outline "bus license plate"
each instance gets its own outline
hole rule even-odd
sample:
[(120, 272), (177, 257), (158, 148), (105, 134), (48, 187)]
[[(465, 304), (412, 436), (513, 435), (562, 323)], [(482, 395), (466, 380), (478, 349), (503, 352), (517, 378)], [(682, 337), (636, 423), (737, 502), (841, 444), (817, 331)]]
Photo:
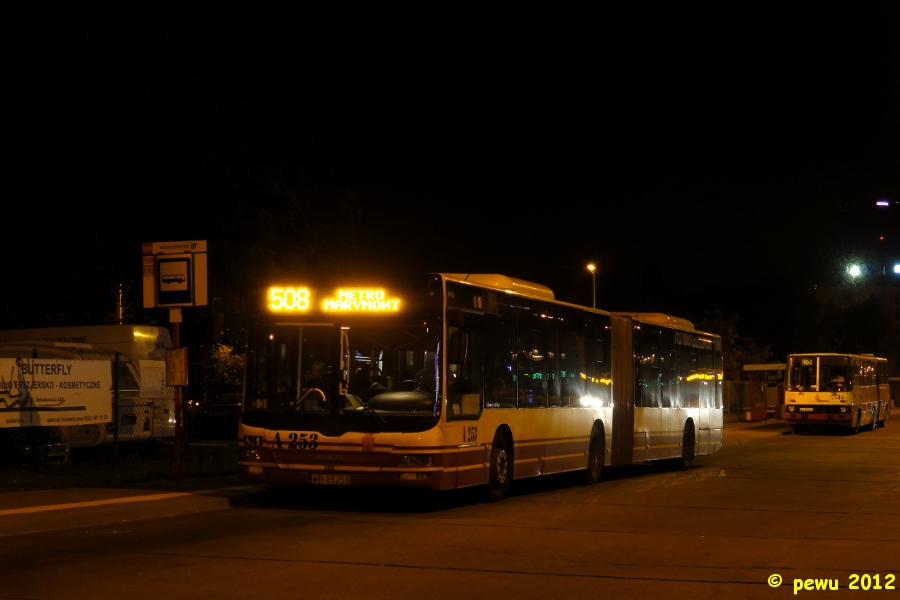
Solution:
[(813, 412), (814, 409), (811, 407), (801, 407), (800, 406), (799, 411), (804, 412)]
[(338, 485), (350, 485), (350, 475), (321, 474), (312, 474), (309, 481), (313, 484)]

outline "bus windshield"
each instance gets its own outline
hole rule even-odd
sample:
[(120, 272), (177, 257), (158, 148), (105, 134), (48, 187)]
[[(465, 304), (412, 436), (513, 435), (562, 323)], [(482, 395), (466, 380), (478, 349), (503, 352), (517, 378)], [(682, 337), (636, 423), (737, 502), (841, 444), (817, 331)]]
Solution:
[(850, 391), (853, 386), (853, 381), (850, 361), (848, 357), (838, 356), (796, 356), (789, 358), (788, 370), (789, 374), (789, 389), (795, 391), (824, 391), (839, 392)]
[(272, 325), (255, 333), (258, 340), (248, 368), (244, 420), (246, 424), (280, 423), (279, 428), (315, 430), (323, 432), (374, 431), (423, 431), (434, 426), (440, 415), (438, 327), (424, 325), (378, 324), (353, 325), (296, 323)]

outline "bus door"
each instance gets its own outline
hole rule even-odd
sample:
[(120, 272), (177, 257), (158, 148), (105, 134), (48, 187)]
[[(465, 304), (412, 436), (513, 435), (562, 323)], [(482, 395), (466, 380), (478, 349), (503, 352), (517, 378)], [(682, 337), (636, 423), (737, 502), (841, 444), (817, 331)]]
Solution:
[(716, 428), (711, 417), (716, 408), (716, 392), (718, 384), (716, 374), (714, 348), (713, 340), (701, 335), (697, 340), (697, 346), (698, 362), (696, 386), (698, 391), (699, 409), (697, 427), (698, 433), (696, 451), (704, 455), (709, 452), (710, 432), (711, 427)]
[(448, 310), (447, 326), (448, 330), (448, 342), (446, 355), (447, 407), (447, 420), (476, 420), (483, 411), (483, 396), (486, 386), (484, 375), (484, 315), (460, 310)]
[[(713, 368), (713, 378), (711, 382), (712, 390), (712, 403), (710, 406), (710, 429), (720, 429), (724, 426), (723, 418), (723, 383), (722, 378), (724, 371), (722, 339), (716, 337), (714, 341)], [(777, 396), (775, 404), (779, 403)], [(777, 385), (775, 390), (778, 390)]]
[(709, 416), (710, 410), (711, 396), (709, 383), (705, 378), (707, 373), (701, 373), (697, 383), (699, 390), (699, 413), (697, 426), (699, 430), (708, 430), (710, 421)]
[(716, 383), (713, 362), (714, 359), (712, 343), (706, 344), (707, 340), (702, 337), (698, 354), (699, 361), (698, 376), (699, 400), (699, 416), (698, 429), (702, 431), (710, 429), (710, 413), (715, 407), (715, 399)]

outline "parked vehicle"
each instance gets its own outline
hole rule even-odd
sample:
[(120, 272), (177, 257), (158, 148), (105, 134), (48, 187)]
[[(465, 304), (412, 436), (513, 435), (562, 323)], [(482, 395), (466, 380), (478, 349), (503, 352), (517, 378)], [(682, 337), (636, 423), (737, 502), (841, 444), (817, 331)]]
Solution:
[(71, 448), (96, 446), (121, 442), (145, 443), (171, 439), (174, 435), (174, 389), (165, 384), (165, 351), (172, 346), (168, 331), (162, 327), (118, 325), (0, 331), (0, 444), (10, 447), (13, 456), (43, 456), (54, 459), (68, 455)]

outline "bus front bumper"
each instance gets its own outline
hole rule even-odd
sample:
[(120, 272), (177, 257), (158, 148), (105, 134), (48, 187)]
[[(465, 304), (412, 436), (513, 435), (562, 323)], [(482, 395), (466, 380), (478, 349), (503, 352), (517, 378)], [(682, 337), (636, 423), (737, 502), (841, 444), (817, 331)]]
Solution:
[(850, 413), (832, 413), (786, 412), (785, 417), (786, 425), (810, 422), (821, 424), (851, 425), (853, 420), (853, 415)]
[(282, 485), (294, 485), (298, 486), (315, 485), (375, 487), (414, 487), (432, 489), (452, 489), (456, 487), (456, 473), (449, 473), (440, 468), (434, 468), (427, 470), (415, 470), (367, 472), (349, 471), (310, 471), (266, 465), (240, 463), (238, 469), (239, 478), (244, 481)]

